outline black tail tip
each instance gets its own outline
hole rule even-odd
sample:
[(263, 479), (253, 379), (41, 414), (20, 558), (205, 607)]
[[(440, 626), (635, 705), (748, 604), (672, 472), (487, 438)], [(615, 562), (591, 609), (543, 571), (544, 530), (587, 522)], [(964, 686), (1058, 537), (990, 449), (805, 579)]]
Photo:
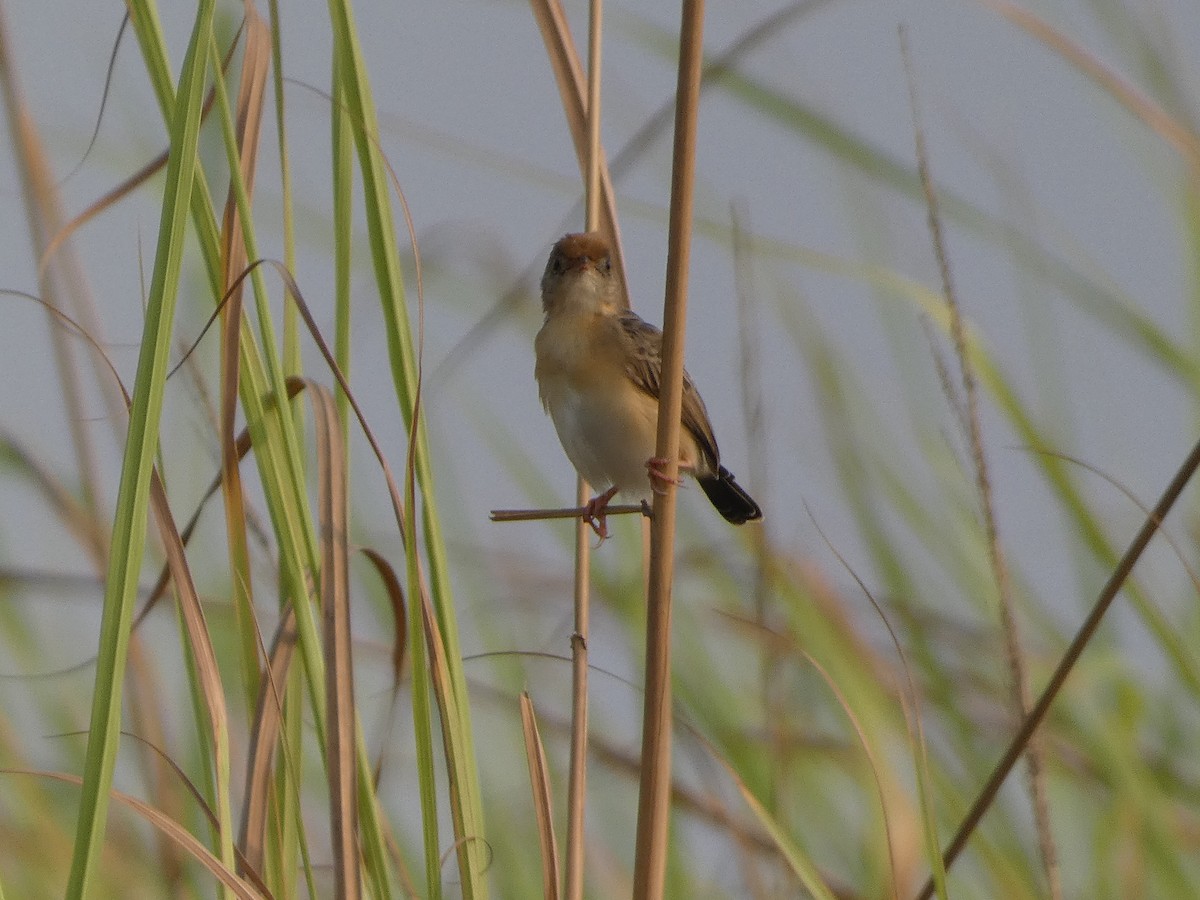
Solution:
[(728, 522), (738, 525), (762, 519), (762, 511), (750, 495), (737, 483), (733, 474), (723, 467), (718, 467), (717, 476), (698, 479), (700, 486), (715, 508)]

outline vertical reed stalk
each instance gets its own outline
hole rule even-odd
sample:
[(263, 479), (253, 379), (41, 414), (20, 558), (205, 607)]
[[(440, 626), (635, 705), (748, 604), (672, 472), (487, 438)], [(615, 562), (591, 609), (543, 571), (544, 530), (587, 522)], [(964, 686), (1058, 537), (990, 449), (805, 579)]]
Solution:
[[(651, 528), (645, 675), (646, 679), (634, 887), (634, 897), (643, 900), (663, 897), (669, 828), (671, 765), (671, 732), (670, 635), (676, 491), (669, 482), (663, 493), (655, 495)], [(661, 382), (655, 455), (666, 460), (665, 474), (672, 479), (678, 477), (678, 452), (681, 418), (688, 273), (692, 219), (695, 148), (702, 62), (703, 0), (684, 0), (682, 7), (664, 313)]]
[[(584, 895), (585, 833), (588, 733), (588, 641), (590, 610), (590, 528), (583, 518), (576, 521), (574, 588), (574, 629), (571, 640), (572, 662), (572, 709), (568, 812), (566, 883), (564, 895), (571, 900), (582, 900)], [(589, 12), (587, 131), (585, 186), (585, 229), (591, 231), (599, 229), (602, 207), (601, 181), (602, 161), (600, 129), (601, 115), (601, 49), (603, 0), (591, 0)], [(590, 486), (580, 477), (577, 483), (577, 505), (588, 503)]]

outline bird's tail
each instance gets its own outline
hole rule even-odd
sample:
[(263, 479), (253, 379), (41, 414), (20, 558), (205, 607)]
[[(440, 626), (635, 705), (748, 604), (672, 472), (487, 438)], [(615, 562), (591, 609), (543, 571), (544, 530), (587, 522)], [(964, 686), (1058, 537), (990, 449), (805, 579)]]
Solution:
[(728, 521), (734, 524), (742, 524), (748, 521), (758, 520), (762, 518), (761, 508), (736, 481), (733, 474), (722, 466), (718, 466), (717, 475), (697, 478), (700, 486), (719, 513)]

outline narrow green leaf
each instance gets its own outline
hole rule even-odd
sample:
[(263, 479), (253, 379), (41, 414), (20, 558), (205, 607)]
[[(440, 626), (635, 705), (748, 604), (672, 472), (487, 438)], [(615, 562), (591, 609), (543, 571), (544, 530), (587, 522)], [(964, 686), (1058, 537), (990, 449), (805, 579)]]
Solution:
[(186, 55), (170, 130), (170, 150), (154, 267), (132, 400), (130, 421), (117, 502), (103, 614), (82, 795), (67, 896), (75, 900), (85, 897), (103, 844), (108, 804), (119, 741), (123, 686), (129, 636), (145, 545), (151, 475), (158, 442), (158, 432), (184, 241), (185, 224), (197, 162), (197, 148), (207, 48), (214, 10), (213, 0), (201, 0)]

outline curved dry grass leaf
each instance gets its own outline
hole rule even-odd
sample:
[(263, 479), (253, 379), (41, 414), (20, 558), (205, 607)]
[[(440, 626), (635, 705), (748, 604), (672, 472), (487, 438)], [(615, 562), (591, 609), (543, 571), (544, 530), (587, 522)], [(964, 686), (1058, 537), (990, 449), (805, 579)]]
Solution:
[[(374, 567), (382, 583), (389, 600), (393, 617), (393, 641), (391, 658), (393, 679), (386, 721), (379, 733), (386, 735), (391, 734), (397, 707), (407, 648), (408, 614), (403, 589), (393, 567), (377, 550), (364, 547), (359, 550)], [(373, 773), (374, 782), (377, 788), (380, 782), (386, 749), (386, 745), (380, 750)]]
[(59, 188), (79, 172), (90, 155), (97, 142), (109, 98), (116, 66), (117, 57), (122, 41), (130, 23), (130, 15), (127, 9), (123, 17), (111, 50), (100, 99), (100, 103), (92, 133), (87, 145), (79, 160), (58, 183)]
[(309, 396), (313, 404), (317, 437), (319, 532), (321, 554), (320, 587), (322, 603), (327, 706), (326, 769), (330, 798), (330, 818), (336, 898), (358, 898), (361, 894), (358, 839), (356, 744), (357, 724), (354, 699), (349, 599), (346, 462), (341, 429), (332, 391), (310, 382)]
[[(228, 775), (229, 736), (228, 717), (220, 671), (202, 606), (187, 561), (182, 541), (168, 503), (164, 485), (155, 467), (151, 477), (150, 502), (165, 550), (186, 628), (190, 647), (209, 718), (210, 738), (217, 762), (217, 790), (219, 819), (224, 830), (231, 827), (228, 811), (229, 790)], [(224, 838), (232, 850), (232, 834), (225, 834)]]
[(555, 900), (559, 895), (559, 864), (557, 844), (553, 823), (553, 807), (550, 776), (533, 704), (527, 691), (520, 694), (520, 709), (523, 735), (530, 778), (532, 798), (537, 825), (541, 852), (543, 884), (543, 896), (548, 900)]
[(247, 774), (239, 833), (239, 846), (248, 866), (256, 870), (263, 867), (266, 842), (266, 831), (271, 804), (271, 778), (274, 753), (280, 737), (283, 713), (282, 696), (297, 640), (294, 611), (289, 605), (276, 630), (267, 658), (267, 665), (259, 682), (259, 692), (255, 715), (250, 733), (250, 745), (247, 757)]
[(379, 576), (393, 613), (393, 639), (391, 659), (394, 688), (400, 684), (405, 660), (407, 644), (407, 606), (403, 589), (393, 567), (378, 551), (364, 546), (360, 551), (372, 565)]
[(0, 433), (0, 451), (20, 470), (25, 472), (34, 488), (42, 495), (68, 533), (72, 535), (88, 553), (93, 563), (102, 566), (105, 553), (106, 537), (102, 531), (100, 522), (92, 516), (61, 480), (50, 471), (41, 461), (28, 451), (15, 435), (3, 429)]
[[(168, 160), (169, 150), (165, 150), (68, 221), (49, 241), (38, 262), (39, 275), (45, 272), (50, 262), (70, 237), (83, 226), (144, 184), (165, 168)], [(215, 89), (210, 89), (204, 101), (201, 112), (201, 123), (206, 119), (215, 101)], [(227, 72), (241, 34), (240, 28), (232, 41), (223, 63), (222, 72)]]
[[(220, 819), (225, 826), (229, 826), (228, 804), (228, 719), (220, 673), (201, 603), (188, 567), (183, 540), (175, 523), (157, 466), (150, 466), (149, 505), (160, 533), (167, 559), (163, 570), (175, 584), (209, 718), (210, 735), (217, 760), (218, 799), (223, 803)], [(106, 353), (84, 329), (69, 316), (40, 299), (31, 295), (9, 292), (43, 305), (58, 320), (85, 339), (108, 369), (128, 409), (131, 398)], [(232, 850), (232, 837), (226, 834), (223, 838), (223, 852)]]
[[(111, 798), (127, 806), (175, 843), (212, 874), (240, 900), (270, 900), (269, 896), (259, 892), (256, 888), (229, 869), (206, 847), (185, 828), (153, 806), (135, 797), (115, 789), (109, 791)], [(78, 786), (82, 785), (84, 779), (75, 775), (50, 771), (4, 768), (0, 772), (5, 774), (30, 776), (54, 780)]]
[[(186, 790), (203, 814), (213, 829), (219, 828), (218, 818), (201, 791), (180, 767), (162, 748), (142, 736), (123, 730), (122, 735), (135, 741), (149, 749), (157, 758), (163, 762), (174, 775), (177, 780)], [(235, 847), (240, 874), (247, 878), (260, 891), (268, 898), (273, 897), (272, 893), (263, 881), (257, 867), (250, 866), (245, 856)]]
[[(234, 584), (233, 601), (243, 642), (242, 669), (249, 698), (258, 693), (256, 649), (252, 644), (253, 587), (247, 531), (247, 520), (235, 437), (240, 378), (243, 281), (236, 276), (245, 268), (247, 252), (238, 205), (237, 183), (231, 177), (223, 212), (220, 239), (222, 284), (229, 297), (221, 304), (221, 341), (219, 437), (227, 544)], [(252, 202), (260, 141), (264, 94), (270, 62), (270, 35), (265, 22), (248, 3), (243, 26), (246, 36), (236, 108), (235, 137), (238, 149), (238, 167), (248, 203)]]

